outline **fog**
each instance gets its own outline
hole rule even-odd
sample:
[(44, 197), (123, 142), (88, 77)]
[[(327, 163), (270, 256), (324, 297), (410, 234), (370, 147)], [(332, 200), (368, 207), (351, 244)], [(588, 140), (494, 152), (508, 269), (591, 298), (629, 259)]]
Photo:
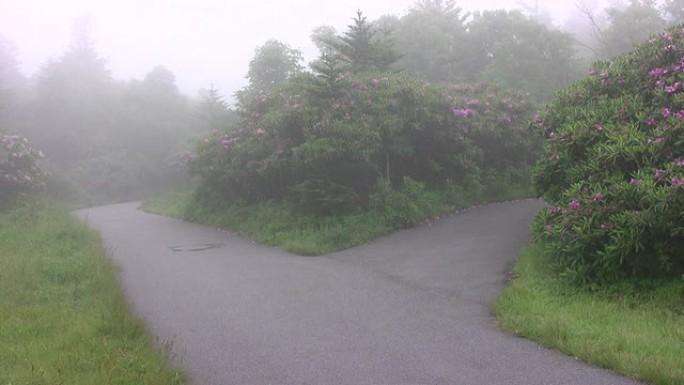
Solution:
[[(305, 59), (309, 62), (318, 54), (309, 37), (315, 26), (330, 25), (341, 31), (348, 25), (358, 8), (371, 20), (385, 15), (402, 15), (416, 2), (412, 0), (360, 0), (346, 1), (314, 0), (278, 1), (218, 0), (125, 0), (115, 1), (69, 0), (63, 1), (41, 0), (0, 0), (0, 35), (16, 44), (22, 72), (28, 76), (33, 75), (48, 58), (58, 56), (68, 48), (73, 23), (77, 18), (89, 15), (92, 21), (92, 36), (99, 54), (106, 59), (113, 76), (120, 79), (141, 78), (154, 66), (163, 65), (173, 71), (181, 90), (190, 95), (212, 83), (223, 93), (229, 95), (246, 84), (247, 65), (256, 47), (269, 39), (277, 39), (303, 51)], [(530, 9), (538, 7), (541, 12), (547, 12), (557, 24), (562, 25), (575, 11), (574, 2), (556, 1), (482, 0), (457, 2), (458, 6), (470, 11), (486, 9)]]
[[(555, 91), (589, 73), (591, 62), (627, 52), (636, 44), (683, 17), (682, 0), (670, 0), (666, 9), (647, 1), (610, 1), (586, 0), (582, 3), (543, 1), (486, 1), (461, 3), (449, 0), (354, 1), (342, 2), (303, 0), (270, 3), (246, 1), (94, 1), (0, 0), (0, 130), (25, 136), (45, 155), (54, 191), (80, 202), (97, 203), (136, 198), (189, 185), (186, 163), (199, 148), (195, 143), (213, 132), (213, 141), (228, 149), (238, 138), (232, 134), (249, 125), (255, 138), (268, 134), (258, 118), (267, 112), (288, 114), (301, 105), (292, 99), (277, 105), (263, 105), (281, 86), (303, 87), (289, 96), (295, 99), (315, 88), (345, 80), (351, 86), (370, 73), (382, 72), (385, 76), (371, 77), (371, 86), (399, 73), (441, 87), (465, 84), (496, 85), (519, 93), (536, 108), (551, 99)], [(414, 150), (401, 151), (385, 142), (373, 146), (386, 149), (382, 159), (368, 168), (371, 184), (382, 173), (389, 180), (391, 157), (400, 158)], [(474, 115), (479, 96), (455, 106), (451, 95), (451, 109), (430, 105), (436, 114), (446, 114), (439, 121)], [(340, 107), (342, 90), (334, 87), (322, 93), (328, 107), (319, 107), (308, 116), (314, 126), (322, 110)], [(206, 175), (225, 166), (219, 152), (194, 172)], [(276, 158), (285, 151), (283, 143), (273, 143), (274, 147), (259, 150)], [(505, 126), (512, 121), (510, 114), (484, 109)], [(509, 91), (492, 91), (493, 95), (508, 95), (493, 103), (511, 109)], [(11, 175), (1, 169), (4, 179), (31, 180), (31, 175)], [(247, 153), (244, 165), (255, 166)], [(288, 144), (292, 145), (303, 137), (295, 135)], [(434, 124), (414, 121), (413, 126)], [(374, 100), (366, 99), (361, 102), (371, 106)], [(368, 111), (349, 111), (366, 116)], [(209, 176), (224, 180), (225, 174)], [(457, 126), (443, 126), (447, 132)], [(261, 164), (271, 164), (267, 156)], [(234, 168), (240, 174), (242, 163)], [(372, 112), (379, 116), (389, 111)], [(16, 164), (11, 160), (0, 166)]]

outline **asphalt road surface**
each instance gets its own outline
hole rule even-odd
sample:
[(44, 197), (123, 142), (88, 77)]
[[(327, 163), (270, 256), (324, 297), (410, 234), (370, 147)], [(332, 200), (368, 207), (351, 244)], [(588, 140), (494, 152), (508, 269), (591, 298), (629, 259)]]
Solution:
[(489, 308), (501, 287), (520, 247), (527, 241), (529, 224), (535, 212), (543, 206), (539, 200), (492, 204), (471, 210), (428, 226), (402, 231), (369, 244), (322, 257), (300, 257), (210, 228), (138, 211), (138, 203), (119, 204), (78, 211), (77, 215), (102, 234), (132, 307), (161, 342), (171, 342), (173, 354), (195, 385), (268, 384), (324, 385), (329, 384), (430, 385), (434, 384), (507, 385), (634, 384), (638, 383), (498, 330)]

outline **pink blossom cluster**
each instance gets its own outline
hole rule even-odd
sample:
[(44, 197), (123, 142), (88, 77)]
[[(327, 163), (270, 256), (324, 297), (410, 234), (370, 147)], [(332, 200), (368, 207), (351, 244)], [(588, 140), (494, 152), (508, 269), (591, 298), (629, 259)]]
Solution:
[(40, 169), (37, 163), (38, 159), (44, 157), (43, 153), (32, 148), (26, 138), (15, 135), (0, 134), (0, 188), (10, 186), (17, 188), (36, 188), (41, 187), (44, 173)]
[(681, 110), (677, 112), (673, 112), (670, 108), (666, 107), (662, 109), (662, 114), (664, 118), (668, 118), (672, 116), (673, 116), (681, 120), (684, 120), (684, 110)]
[(649, 75), (656, 78), (660, 78), (668, 74), (669, 73), (668, 69), (662, 68), (655, 68), (649, 72)]
[(476, 110), (468, 108), (460, 109), (453, 106), (452, 105), (451, 110), (454, 116), (459, 117), (466, 117), (475, 116), (479, 114)]
[(240, 138), (241, 137), (237, 134), (233, 134), (231, 135), (227, 135), (223, 136), (220, 140), (220, 144), (226, 149), (230, 149)]

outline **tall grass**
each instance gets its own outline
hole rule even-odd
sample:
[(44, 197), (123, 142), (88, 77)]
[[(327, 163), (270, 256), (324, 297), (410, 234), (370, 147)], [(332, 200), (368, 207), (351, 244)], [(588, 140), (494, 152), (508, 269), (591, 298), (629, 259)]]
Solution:
[(168, 365), (168, 355), (157, 350), (141, 322), (131, 315), (118, 285), (113, 268), (108, 259), (97, 234), (87, 229), (70, 214), (67, 209), (42, 202), (33, 203), (0, 215), (0, 384), (68, 384), (72, 385), (115, 384), (156, 384), (163, 385), (184, 383), (184, 373)]
[(311, 214), (285, 199), (248, 205), (239, 203), (215, 205), (204, 202), (193, 192), (173, 193), (144, 201), (141, 209), (158, 214), (165, 215), (226, 229), (246, 237), (302, 255), (319, 255), (363, 244), (398, 229), (424, 223), (437, 216), (470, 206), (491, 201), (515, 199), (532, 196), (528, 186), (505, 186), (494, 189), (465, 191), (458, 186), (440, 190), (428, 189), (411, 181), (410, 191), (390, 189), (376, 193), (367, 207), (336, 215), (319, 215)]
[(619, 285), (591, 291), (574, 286), (558, 276), (553, 264), (544, 257), (542, 245), (534, 244), (523, 251), (514, 272), (514, 279), (511, 285), (503, 291), (494, 307), (494, 312), (500, 325), (514, 333), (539, 342), (602, 367), (613, 369), (629, 376), (662, 385), (684, 385), (684, 280), (642, 281), (623, 282)]

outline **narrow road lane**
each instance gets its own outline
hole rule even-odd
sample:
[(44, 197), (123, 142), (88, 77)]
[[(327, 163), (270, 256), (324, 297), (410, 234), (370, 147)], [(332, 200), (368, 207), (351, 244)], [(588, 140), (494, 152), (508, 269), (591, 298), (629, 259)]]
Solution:
[(496, 204), (474, 209), (428, 226), (400, 232), (360, 247), (316, 258), (296, 256), (206, 227), (141, 212), (133, 202), (78, 211), (77, 215), (100, 232), (115, 264), (119, 267), (122, 284), (133, 308), (159, 339), (173, 343), (173, 352), (195, 385), (268, 384), (417, 384), (513, 385), (634, 384), (638, 383), (498, 331), (488, 308), (502, 285), (519, 248), (527, 241), (529, 222), (542, 205), (538, 200)]

